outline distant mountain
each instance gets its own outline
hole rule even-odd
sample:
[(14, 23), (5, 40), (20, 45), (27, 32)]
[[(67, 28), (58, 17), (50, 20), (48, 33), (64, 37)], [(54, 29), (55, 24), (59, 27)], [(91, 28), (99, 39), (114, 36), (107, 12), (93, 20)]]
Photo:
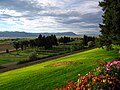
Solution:
[(53, 34), (57, 36), (76, 36), (78, 35), (72, 32), (63, 32), (61, 33), (38, 33), (42, 35), (48, 36)]
[(20, 32), (16, 32), (18, 31), (13, 32), (3, 31), (5, 32), (0, 32), (0, 37), (39, 37), (37, 36), (41, 34), (42, 35), (48, 36), (53, 34), (57, 36), (78, 36), (76, 34), (72, 32), (68, 32), (56, 33), (34, 33)]
[(83, 35), (92, 36), (98, 36), (102, 34), (98, 33), (94, 33), (92, 34), (76, 34), (79, 36), (85, 36)]

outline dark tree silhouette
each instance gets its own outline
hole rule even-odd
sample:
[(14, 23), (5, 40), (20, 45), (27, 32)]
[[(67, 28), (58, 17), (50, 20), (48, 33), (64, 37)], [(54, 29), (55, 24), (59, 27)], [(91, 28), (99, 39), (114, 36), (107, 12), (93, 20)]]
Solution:
[(101, 24), (100, 25), (102, 35), (101, 36), (101, 42), (103, 47), (103, 45), (107, 46), (108, 50), (112, 43), (113, 44), (119, 44), (120, 46), (120, 0), (104, 0), (99, 3), (100, 8), (101, 6), (104, 13), (103, 14), (103, 23)]
[(23, 52), (24, 46), (24, 44), (22, 40), (21, 42), (19, 42), (20, 47)]
[(13, 45), (16, 50), (17, 51), (20, 46), (19, 42), (13, 42)]
[(35, 47), (36, 45), (36, 40), (30, 40), (29, 43), (30, 43), (30, 47)]
[(87, 46), (88, 41), (88, 37), (85, 35), (84, 34), (83, 41), (83, 45), (86, 46)]
[(61, 37), (59, 40), (59, 42), (66, 44), (67, 43), (73, 41), (69, 38), (71, 37), (69, 37), (63, 36), (65, 37)]
[(57, 46), (58, 44), (57, 39), (55, 35), (51, 35), (52, 44)]
[(49, 49), (52, 48), (52, 37), (51, 36), (47, 36), (45, 39), (45, 46), (44, 44), (45, 48), (45, 49)]

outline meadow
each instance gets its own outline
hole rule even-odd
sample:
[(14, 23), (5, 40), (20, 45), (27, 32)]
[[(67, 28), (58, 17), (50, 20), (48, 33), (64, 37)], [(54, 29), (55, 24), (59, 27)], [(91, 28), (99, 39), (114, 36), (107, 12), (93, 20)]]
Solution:
[(107, 51), (104, 49), (99, 48), (95, 48), (95, 49), (90, 50), (67, 56), (56, 59), (42, 63), (18, 69), (2, 73), (0, 73), (0, 90), (54, 90), (54, 88), (58, 87), (58, 88), (66, 85), (66, 80), (69, 81), (73, 80), (77, 80), (78, 76), (77, 75), (79, 74), (84, 75), (89, 72), (94, 70), (98, 65), (99, 67), (99, 63), (104, 61), (106, 62), (110, 61), (115, 60), (120, 57), (120, 55), (117, 51), (113, 50), (111, 51)]

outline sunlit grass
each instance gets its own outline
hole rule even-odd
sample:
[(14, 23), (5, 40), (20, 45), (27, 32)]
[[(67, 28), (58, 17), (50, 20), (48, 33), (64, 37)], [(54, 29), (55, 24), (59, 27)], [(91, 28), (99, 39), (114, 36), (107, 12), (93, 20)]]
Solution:
[[(87, 72), (91, 71), (96, 67), (99, 65), (98, 60), (103, 60), (108, 62), (109, 61), (115, 60), (120, 54), (119, 54), (115, 51), (108, 51), (101, 49), (98, 48), (94, 49), (86, 51), (71, 55), (60, 58), (50, 61), (34, 65), (19, 69), (18, 69), (3, 73), (0, 74), (0, 90), (49, 90), (57, 87), (61, 87), (65, 85), (66, 84), (66, 80), (70, 81), (72, 80), (76, 80), (77, 78), (77, 74), (80, 73), (81, 75), (85, 75)], [(63, 62), (65, 61), (80, 62), (80, 64), (63, 65), (59, 66), (49, 66), (51, 65), (58, 62)]]

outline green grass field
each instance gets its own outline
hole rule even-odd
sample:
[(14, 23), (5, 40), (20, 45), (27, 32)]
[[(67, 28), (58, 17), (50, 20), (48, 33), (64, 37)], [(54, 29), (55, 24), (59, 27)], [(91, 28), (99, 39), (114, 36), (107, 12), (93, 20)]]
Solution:
[[(108, 61), (106, 62), (110, 61), (115, 60), (120, 54), (119, 54), (115, 51), (108, 51), (101, 49), (98, 48), (94, 49), (86, 51), (71, 55), (60, 58), (53, 60), (38, 64), (26, 67), (19, 69), (14, 70), (3, 73), (0, 73), (0, 90), (54, 90), (54, 88), (59, 87), (61, 87), (65, 85), (66, 84), (66, 80), (70, 81), (73, 80), (77, 80), (77, 76), (80, 72), (81, 75), (84, 75), (90, 71), (94, 71), (92, 70), (99, 65), (99, 61), (101, 60)], [(66, 62), (64, 61), (68, 62), (70, 61), (74, 62), (78, 62), (75, 64), (67, 65), (55, 66), (51, 66), (54, 64), (58, 62)]]

